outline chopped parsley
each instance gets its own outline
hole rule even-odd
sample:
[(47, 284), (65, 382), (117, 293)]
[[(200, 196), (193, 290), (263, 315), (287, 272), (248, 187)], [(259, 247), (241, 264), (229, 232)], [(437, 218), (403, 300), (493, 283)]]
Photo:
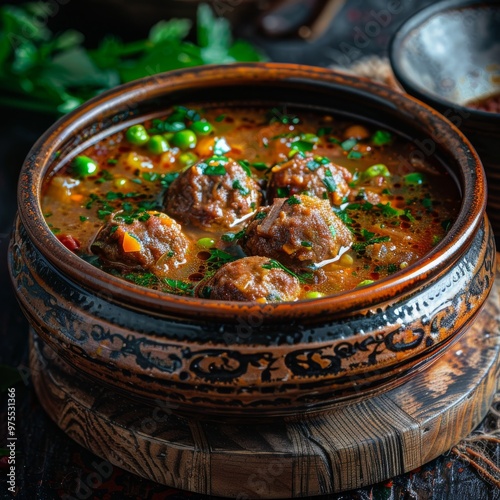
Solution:
[(222, 165), (212, 165), (200, 164), (198, 165), (201, 169), (202, 167), (203, 174), (207, 175), (218, 176), (222, 176), (226, 174), (227, 173), (225, 167)]
[(337, 190), (337, 186), (332, 173), (328, 168), (325, 172), (325, 176), (322, 180), (322, 181), (326, 188), (329, 193), (335, 192)]
[(251, 177), (252, 174), (250, 168), (250, 163), (246, 160), (238, 160), (238, 162), (243, 169), (247, 175), (247, 176)]
[(267, 164), (262, 162), (256, 162), (251, 164), (252, 167), (259, 171), (263, 171), (268, 169), (269, 168)]
[(103, 183), (114, 179), (114, 175), (110, 172), (109, 171), (104, 169), (104, 170), (101, 171), (100, 174), (99, 178), (94, 182), (98, 183)]
[(382, 130), (377, 130), (373, 135), (371, 139), (373, 144), (376, 146), (381, 146), (389, 144), (392, 140), (392, 135), (390, 132)]
[(142, 178), (147, 181), (150, 182), (154, 182), (160, 179), (160, 174), (153, 172), (145, 172), (143, 173), (142, 174)]
[(269, 262), (262, 265), (262, 268), (267, 269), (280, 269), (290, 275), (294, 277), (302, 284), (306, 283), (311, 280), (313, 276), (313, 272), (306, 272), (299, 274), (301, 275), (295, 273), (285, 266), (278, 261), (270, 258)]
[(343, 150), (347, 152), (352, 150), (357, 144), (358, 142), (356, 139), (352, 138), (351, 138), (344, 141), (340, 144)]
[(290, 145), (292, 151), (305, 152), (310, 151), (312, 150), (314, 146), (314, 142), (310, 142), (305, 140), (297, 140), (299, 141), (292, 142), (291, 147)]
[(301, 200), (294, 196), (291, 196), (287, 201), (286, 203), (290, 205), (296, 205), (301, 204)]
[(362, 228), (361, 235), (366, 240), (362, 242), (353, 243), (352, 248), (353, 250), (359, 253), (363, 253), (366, 249), (367, 246), (379, 243), (390, 241), (390, 236), (377, 236), (373, 233)]
[(361, 152), (352, 150), (348, 152), (347, 158), (351, 160), (354, 159), (358, 159), (363, 158), (363, 154)]
[(231, 262), (237, 259), (235, 256), (225, 251), (214, 248), (215, 249), (210, 249), (210, 256), (207, 261), (213, 266), (220, 267), (226, 263)]
[(277, 190), (277, 196), (280, 198), (285, 198), (289, 197), (289, 188), (287, 187), (278, 187)]
[(317, 132), (317, 136), (320, 137), (331, 134), (332, 128), (333, 127), (320, 127)]
[(248, 196), (250, 193), (250, 189), (249, 189), (241, 184), (240, 180), (236, 179), (233, 183), (232, 185), (233, 189), (237, 189), (241, 194), (243, 196)]
[(162, 174), (161, 176), (160, 183), (163, 188), (168, 189), (170, 186), (179, 175), (179, 173), (169, 173), (167, 174)]
[(188, 296), (193, 296), (194, 292), (195, 284), (189, 283), (179, 280), (164, 278), (163, 281), (167, 284), (170, 289), (168, 291), (177, 295)]
[(242, 230), (237, 233), (226, 233), (221, 236), (221, 240), (225, 242), (234, 242), (242, 238), (245, 234), (245, 230)]
[(158, 277), (152, 273), (128, 273), (122, 277), (140, 286), (147, 287), (151, 287), (159, 282)]
[(286, 110), (281, 111), (280, 109), (276, 108), (272, 108), (268, 115), (269, 123), (273, 123), (278, 122), (286, 125), (291, 124), (295, 125), (300, 123), (300, 118), (295, 115), (293, 115), (286, 113)]

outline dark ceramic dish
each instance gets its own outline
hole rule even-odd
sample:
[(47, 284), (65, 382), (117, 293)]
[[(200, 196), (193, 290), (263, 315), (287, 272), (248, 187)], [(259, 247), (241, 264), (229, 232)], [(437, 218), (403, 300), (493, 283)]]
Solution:
[(420, 11), (404, 23), (393, 37), (390, 47), (390, 58), (392, 67), (397, 79), (408, 93), (431, 105), (461, 129), (470, 140), (478, 152), (485, 168), (488, 181), (488, 211), (497, 239), (500, 232), (500, 164), (498, 150), (498, 143), (500, 139), (500, 113), (492, 113), (466, 107), (466, 102), (500, 92), (500, 3), (496, 1), (466, 0), (449, 0), (436, 3)]
[[(485, 182), (481, 163), (465, 137), (438, 113), (410, 98), (370, 82), (318, 68), (275, 64), (243, 64), (200, 68), (164, 74), (128, 84), (96, 98), (56, 123), (35, 145), (24, 164), (19, 183), (19, 217), (11, 244), (9, 264), (18, 299), (40, 339), (91, 381), (151, 400), (158, 398), (175, 403), (179, 411), (211, 414), (256, 416), (286, 414), (315, 409), (392, 384), (399, 383), (437, 357), (467, 329), (480, 310), (493, 284), (495, 245), (485, 214)], [(175, 296), (143, 288), (109, 275), (78, 258), (55, 239), (41, 213), (40, 198), (45, 178), (77, 147), (124, 127), (136, 118), (175, 104), (200, 101), (260, 103), (271, 106), (288, 104), (358, 118), (391, 130), (413, 140), (419, 155), (418, 145), (432, 140), (435, 158), (446, 166), (460, 187), (463, 196), (459, 216), (444, 239), (423, 260), (371, 286), (320, 299), (270, 304), (223, 302)]]

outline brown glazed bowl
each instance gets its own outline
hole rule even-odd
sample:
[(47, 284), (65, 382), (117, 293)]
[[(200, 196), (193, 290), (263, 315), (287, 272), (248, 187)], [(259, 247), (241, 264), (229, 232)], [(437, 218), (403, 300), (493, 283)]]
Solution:
[[(98, 383), (149, 401), (160, 399), (170, 402), (179, 412), (257, 418), (317, 410), (348, 398), (400, 383), (432, 361), (462, 334), (474, 320), (490, 291), (495, 271), (495, 244), (485, 213), (485, 180), (481, 163), (467, 139), (441, 115), (417, 101), (365, 80), (314, 67), (280, 64), (241, 64), (197, 68), (163, 74), (127, 84), (92, 100), (60, 120), (40, 138), (25, 161), (19, 181), (19, 216), (11, 242), (9, 266), (18, 299), (39, 338), (93, 384)], [(177, 296), (146, 289), (104, 273), (71, 253), (53, 236), (41, 212), (40, 199), (46, 177), (67, 157), (91, 142), (127, 126), (133, 120), (176, 103), (257, 103), (272, 107), (287, 104), (361, 119), (409, 138), (416, 145), (412, 155), (422, 158), (421, 144), (433, 144), (433, 155), (448, 168), (460, 188), (462, 199), (459, 216), (444, 239), (423, 260), (371, 286), (320, 299), (268, 304), (214, 301)]]
[(439, 111), (462, 130), (476, 149), (484, 166), (488, 182), (488, 212), (498, 244), (500, 240), (500, 156), (497, 151), (500, 138), (500, 113), (492, 113), (467, 107), (466, 102), (500, 92), (500, 3), (496, 0), (447, 0), (434, 3), (412, 16), (400, 27), (391, 40), (389, 54), (392, 67), (396, 77), (406, 91)]

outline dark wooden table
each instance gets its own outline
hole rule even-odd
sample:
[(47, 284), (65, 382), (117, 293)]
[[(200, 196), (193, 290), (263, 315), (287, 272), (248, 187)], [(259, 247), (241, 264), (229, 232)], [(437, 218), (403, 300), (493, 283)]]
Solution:
[[(151, 482), (130, 474), (92, 454), (74, 442), (57, 428), (40, 407), (31, 384), (28, 365), (28, 326), (17, 304), (11, 287), (6, 264), (9, 235), (16, 207), (15, 192), (18, 173), (24, 157), (38, 136), (49, 126), (53, 119), (16, 111), (1, 109), (0, 159), (0, 366), (0, 450), (7, 444), (7, 386), (16, 388), (16, 499), (58, 499), (152, 499), (209, 498), (204, 496), (175, 490)], [(493, 439), (478, 447), (472, 447), (472, 452), (483, 451), (479, 458), (463, 446), (412, 472), (383, 483), (355, 491), (328, 497), (338, 499), (500, 499), (500, 490), (495, 484), (500, 484), (500, 445)], [(349, 52), (352, 63), (365, 52), (380, 53), (393, 29), (397, 26), (396, 22), (376, 36), (369, 37), (364, 48), (353, 45), (353, 29), (360, 26), (363, 30), (374, 17), (372, 11), (379, 13), (386, 8), (387, 1), (362, 2), (357, 0), (349, 3), (341, 14), (344, 21), (338, 30), (332, 30), (333, 35), (320, 43), (321, 50), (296, 42), (291, 44), (273, 43), (267, 47), (273, 59), (322, 65), (349, 62), (340, 55), (350, 48), (341, 44), (343, 40), (356, 50)], [(500, 407), (500, 395), (479, 429), (494, 433), (500, 429), (500, 419), (496, 404)], [(0, 498), (10, 498), (6, 476), (7, 471), (0, 458)], [(427, 2), (407, 2), (405, 8), (393, 19), (398, 21)], [(464, 452), (466, 460), (459, 458), (457, 452)], [(60, 16), (56, 21), (65, 24)], [(478, 474), (478, 469), (483, 470), (483, 475)], [(267, 476), (267, 481), (272, 481), (272, 476)]]

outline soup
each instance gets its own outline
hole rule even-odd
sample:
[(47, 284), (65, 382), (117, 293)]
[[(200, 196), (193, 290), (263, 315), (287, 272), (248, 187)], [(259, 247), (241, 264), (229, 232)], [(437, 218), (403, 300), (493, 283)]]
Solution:
[(500, 92), (482, 98), (469, 101), (465, 106), (476, 109), (483, 111), (494, 113), (500, 113)]
[(412, 155), (416, 145), (393, 134), (361, 123), (339, 120), (334, 116), (299, 110), (207, 106), (195, 109), (177, 105), (162, 117), (137, 124), (94, 144), (52, 174), (45, 187), (42, 203), (45, 220), (59, 241), (82, 258), (108, 272), (139, 285), (174, 294), (221, 300), (270, 302), (317, 298), (366, 286), (408, 267), (429, 252), (442, 239), (458, 213), (460, 197), (454, 180), (437, 164)]

